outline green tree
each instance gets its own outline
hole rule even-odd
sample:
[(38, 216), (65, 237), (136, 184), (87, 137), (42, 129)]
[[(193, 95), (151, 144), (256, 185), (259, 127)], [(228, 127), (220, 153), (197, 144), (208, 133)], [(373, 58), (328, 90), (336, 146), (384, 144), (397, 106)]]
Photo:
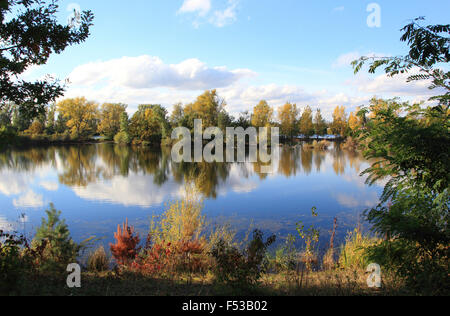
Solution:
[(0, 127), (10, 127), (12, 124), (12, 120), (15, 106), (14, 103), (10, 102), (6, 102), (3, 107), (0, 108)]
[(327, 125), (325, 120), (322, 116), (321, 111), (320, 109), (317, 109), (316, 114), (315, 114), (313, 123), (314, 125), (314, 131), (316, 135), (322, 136), (326, 134), (327, 132)]
[(23, 80), (14, 79), (25, 71), (31, 66), (45, 64), (53, 53), (60, 54), (70, 45), (79, 44), (87, 39), (93, 19), (93, 15), (89, 10), (81, 13), (78, 27), (59, 24), (57, 14), (58, 7), (57, 1), (35, 0), (20, 1), (16, 0), (2, 1), (0, 3), (0, 92), (0, 109), (8, 102), (13, 102), (17, 104), (22, 115), (26, 116), (30, 122), (39, 114), (43, 114), (45, 110), (45, 105), (53, 101), (63, 94), (64, 88), (57, 79), (42, 79), (35, 82), (27, 82)]
[[(374, 162), (364, 173), (368, 175), (369, 184), (383, 178), (389, 179), (378, 206), (367, 211), (367, 217), (376, 232), (386, 237), (384, 243), (370, 248), (369, 254), (377, 262), (405, 277), (410, 288), (418, 292), (428, 294), (448, 294), (450, 290), (450, 281), (448, 264), (450, 239), (449, 220), (450, 157), (449, 138), (448, 84), (449, 74), (432, 67), (437, 63), (448, 63), (450, 55), (449, 50), (449, 39), (438, 34), (450, 32), (450, 26), (439, 25), (423, 27), (416, 23), (422, 19), (417, 19), (403, 29), (402, 41), (407, 41), (410, 46), (409, 55), (404, 57), (376, 58), (368, 71), (372, 73), (379, 67), (385, 65), (385, 71), (392, 76), (416, 67), (423, 73), (418, 76), (412, 75), (408, 80), (432, 79), (433, 83), (430, 88), (441, 87), (447, 90), (447, 94), (436, 96), (432, 99), (440, 101), (439, 107), (425, 107), (417, 105), (410, 105), (389, 100), (384, 102), (372, 102), (370, 109), (362, 109), (364, 113), (375, 112), (376, 116), (366, 122), (365, 128), (361, 130), (362, 139), (365, 146), (364, 156)], [(364, 57), (354, 63), (356, 73), (369, 58)]]
[(120, 118), (120, 129), (119, 133), (115, 135), (114, 140), (116, 143), (123, 144), (128, 144), (131, 142), (131, 138), (129, 132), (129, 122), (128, 115), (126, 111), (125, 111), (121, 113)]
[(55, 119), (56, 113), (56, 104), (53, 103), (48, 107), (47, 112), (46, 122), (45, 126), (46, 132), (48, 135), (54, 134), (56, 130), (56, 123)]
[(86, 240), (80, 244), (75, 243), (70, 236), (70, 232), (68, 226), (65, 221), (60, 219), (61, 212), (56, 210), (53, 204), (50, 204), (50, 210), (46, 210), (47, 219), (43, 218), (41, 225), (38, 229), (32, 243), (33, 248), (39, 248), (43, 249), (44, 264), (52, 267), (55, 265), (61, 265), (64, 269), (67, 264), (76, 262), (79, 254), (88, 244), (93, 238)]
[(390, 76), (394, 76), (403, 73), (408, 73), (413, 70), (418, 70), (419, 74), (414, 74), (408, 77), (407, 81), (431, 80), (432, 82), (430, 89), (441, 88), (447, 91), (445, 94), (432, 97), (431, 100), (438, 100), (441, 106), (448, 108), (450, 101), (450, 71), (442, 69), (436, 67), (436, 65), (444, 65), (450, 61), (450, 52), (449, 54), (450, 41), (449, 37), (450, 31), (450, 24), (444, 25), (429, 25), (424, 27), (419, 23), (425, 19), (421, 17), (415, 19), (401, 30), (404, 32), (400, 40), (409, 44), (409, 54), (405, 56), (387, 57), (368, 57), (364, 56), (359, 59), (352, 62), (356, 75), (362, 68), (366, 62), (371, 61), (369, 69), (369, 73), (375, 73), (378, 68), (383, 67), (386, 73)]
[(178, 104), (175, 104), (171, 115), (170, 118), (170, 124), (171, 124), (173, 128), (181, 126), (183, 126), (185, 117), (183, 106), (181, 103), (176, 103)]
[(160, 144), (161, 140), (169, 136), (170, 126), (167, 116), (167, 110), (160, 105), (139, 105), (138, 109), (132, 117), (130, 125), (130, 133), (132, 137), (141, 141), (149, 142), (155, 144)]

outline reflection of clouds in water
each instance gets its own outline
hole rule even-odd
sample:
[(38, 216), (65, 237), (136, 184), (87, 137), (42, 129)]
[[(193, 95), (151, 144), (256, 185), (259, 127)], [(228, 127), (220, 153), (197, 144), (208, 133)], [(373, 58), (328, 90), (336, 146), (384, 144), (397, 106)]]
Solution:
[(73, 188), (74, 192), (81, 198), (90, 200), (103, 201), (120, 204), (127, 206), (136, 206), (147, 207), (161, 204), (167, 199), (179, 198), (182, 185), (169, 181), (160, 186), (156, 185), (153, 181), (153, 176), (148, 176), (131, 174), (126, 178), (119, 176), (115, 176), (109, 181), (88, 184), (86, 187), (77, 187)]
[(39, 185), (48, 191), (57, 191), (59, 187), (59, 184), (57, 182), (51, 181), (41, 181)]
[[(360, 189), (367, 188), (366, 179), (367, 181), (368, 176), (366, 175), (361, 176), (357, 174), (351, 173), (353, 174), (346, 174), (342, 176), (345, 180), (354, 184)], [(389, 178), (385, 177), (387, 178), (381, 179), (376, 181), (373, 185), (382, 188), (384, 188), (387, 183), (388, 183), (389, 179)]]
[(5, 170), (0, 173), (0, 192), (7, 196), (16, 195), (20, 194), (26, 190), (31, 182), (32, 176), (22, 173), (13, 172), (9, 170)]
[(336, 199), (340, 205), (346, 207), (350, 208), (363, 207), (373, 207), (377, 204), (379, 200), (378, 196), (376, 192), (361, 192), (358, 194), (354, 194), (350, 195), (344, 194), (337, 194)]
[(365, 176), (361, 176), (357, 174), (353, 173), (349, 174), (346, 174), (342, 176), (345, 180), (354, 184), (358, 187), (358, 188), (363, 189), (367, 187), (366, 182), (365, 184), (367, 177)]
[(0, 230), (7, 232), (14, 230), (14, 224), (6, 220), (8, 219), (5, 218), (0, 216)]
[(247, 163), (243, 166), (233, 165), (231, 166), (227, 180), (221, 185), (218, 191), (220, 195), (226, 195), (230, 191), (237, 193), (250, 193), (258, 188), (258, 183), (250, 178), (245, 177), (245, 174), (249, 172), (244, 172), (243, 168), (251, 168), (250, 164)]
[(13, 200), (13, 205), (17, 208), (22, 208), (20, 207), (27, 208), (36, 208), (43, 207), (44, 205), (43, 196), (35, 193), (34, 191), (30, 190), (18, 198)]
[(11, 232), (16, 230), (22, 225), (29, 222), (29, 218), (27, 215), (23, 214), (22, 214), (16, 222), (13, 222), (9, 221), (4, 217), (0, 216), (0, 230), (2, 230), (5, 232)]

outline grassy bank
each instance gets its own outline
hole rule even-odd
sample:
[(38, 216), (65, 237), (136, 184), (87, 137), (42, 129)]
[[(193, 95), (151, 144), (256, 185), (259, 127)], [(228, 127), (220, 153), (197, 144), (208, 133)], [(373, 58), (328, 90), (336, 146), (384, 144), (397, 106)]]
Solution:
[(22, 283), (18, 290), (10, 293), (11, 295), (38, 296), (238, 296), (242, 295), (247, 296), (393, 296), (414, 294), (404, 287), (403, 282), (390, 275), (384, 276), (382, 289), (372, 289), (367, 287), (367, 274), (362, 270), (345, 270), (337, 269), (332, 270), (299, 274), (288, 274), (284, 273), (270, 274), (263, 274), (257, 285), (247, 289), (240, 289), (229, 285), (216, 282), (214, 274), (180, 274), (169, 276), (149, 276), (132, 273), (112, 271), (100, 272), (83, 272), (81, 278), (81, 288), (69, 288), (65, 285), (67, 275), (44, 274), (37, 276), (29, 275)]

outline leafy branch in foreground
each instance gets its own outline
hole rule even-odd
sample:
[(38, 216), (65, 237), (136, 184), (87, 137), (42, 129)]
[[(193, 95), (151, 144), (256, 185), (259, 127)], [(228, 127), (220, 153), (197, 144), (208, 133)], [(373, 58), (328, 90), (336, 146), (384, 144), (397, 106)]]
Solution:
[(401, 38), (401, 42), (407, 42), (410, 48), (409, 54), (405, 56), (387, 57), (364, 56), (359, 59), (352, 62), (355, 74), (359, 72), (366, 63), (370, 61), (369, 73), (375, 73), (378, 68), (383, 67), (385, 72), (390, 76), (407, 73), (418, 69), (419, 73), (410, 75), (406, 82), (425, 80), (431, 80), (430, 89), (441, 88), (446, 91), (445, 94), (432, 97), (430, 100), (435, 100), (439, 101), (441, 106), (446, 106), (447, 110), (450, 100), (450, 72), (445, 70), (436, 68), (437, 65), (450, 62), (450, 54), (449, 50), (450, 44), (450, 24), (444, 25), (436, 25), (422, 26), (419, 22), (424, 20), (423, 16), (415, 19), (401, 30), (405, 33)]
[[(15, 0), (2, 1), (0, 7), (0, 110), (7, 102), (13, 102), (20, 105), (20, 111), (27, 114), (30, 118), (34, 118), (43, 113), (47, 104), (63, 94), (64, 88), (59, 81), (50, 77), (34, 82), (28, 82), (21, 80), (19, 76), (32, 66), (45, 64), (53, 53), (60, 54), (70, 45), (83, 43), (88, 37), (93, 20), (93, 14), (88, 10), (79, 15), (79, 26), (59, 24), (57, 19), (58, 7), (57, 0), (27, 0), (23, 1)], [(10, 19), (5, 18), (12, 15)]]

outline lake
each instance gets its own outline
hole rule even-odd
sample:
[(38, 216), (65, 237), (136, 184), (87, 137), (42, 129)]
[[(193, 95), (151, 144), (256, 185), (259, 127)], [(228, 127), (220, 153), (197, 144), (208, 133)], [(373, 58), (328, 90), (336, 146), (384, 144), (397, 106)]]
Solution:
[[(289, 234), (295, 234), (296, 222), (301, 221), (308, 226), (313, 223), (321, 229), (321, 244), (325, 245), (330, 235), (334, 217), (338, 218), (337, 240), (342, 242), (347, 232), (357, 227), (364, 210), (377, 204), (382, 188), (382, 184), (371, 186), (365, 185), (365, 179), (359, 175), (370, 164), (358, 153), (341, 150), (339, 145), (335, 144), (327, 150), (312, 149), (305, 143), (296, 147), (281, 147), (279, 155), (274, 163), (276, 167), (272, 174), (260, 174), (260, 163), (189, 163), (177, 164), (171, 161), (169, 148), (160, 151), (144, 148), (134, 148), (105, 143), (73, 146), (52, 146), (15, 149), (3, 149), (0, 154), (0, 229), (8, 230), (12, 229), (31, 236), (39, 225), (49, 203), (53, 203), (69, 226), (73, 238), (78, 241), (94, 236), (101, 238), (105, 245), (113, 240), (113, 231), (127, 218), (144, 237), (148, 229), (150, 220), (153, 215), (161, 214), (167, 202), (182, 198), (186, 181), (194, 184), (204, 198), (204, 214), (211, 225), (229, 223), (243, 237), (252, 227), (276, 234), (280, 241)], [(319, 215), (316, 219), (311, 216), (311, 207), (316, 207)]]

